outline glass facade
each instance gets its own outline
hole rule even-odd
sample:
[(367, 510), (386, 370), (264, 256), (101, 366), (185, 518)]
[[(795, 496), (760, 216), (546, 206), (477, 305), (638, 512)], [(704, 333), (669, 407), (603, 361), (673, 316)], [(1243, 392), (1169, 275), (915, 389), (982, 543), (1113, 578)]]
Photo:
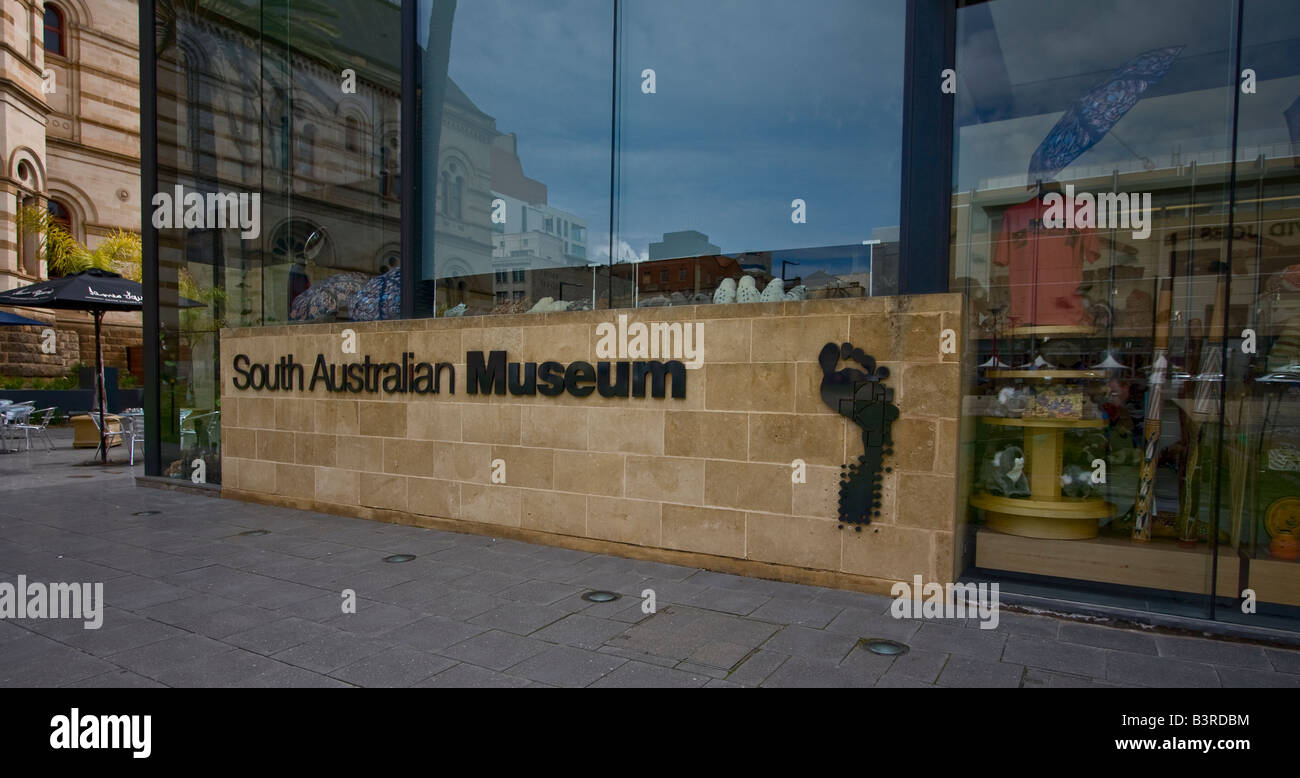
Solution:
[[(853, 296), (888, 293), (896, 272), (873, 284), (871, 269), (897, 263), (904, 16), (897, 4), (822, 0), (798, 9), (770, 0), (725, 5), (577, 0), (541, 7), (420, 0), (417, 17), (420, 107), (420, 274), (416, 286), (416, 315), (466, 315), (712, 303), (716, 295), (784, 297)], [(855, 29), (875, 28), (881, 45), (863, 48)]]
[[(565, 0), (548, 4), (431, 0), (145, 0), (155, 22), (155, 106), (145, 108), (157, 155), (149, 177), (157, 299), (145, 328), (157, 341), (149, 475), (185, 478), (202, 459), (208, 483), (220, 483), (220, 327), (832, 298), (947, 291), (964, 293), (968, 309), (957, 558), (965, 575), (1038, 596), (1296, 629), (1300, 607), (1300, 388), (1300, 240), (1291, 211), (1300, 192), (1300, 31), (1285, 0), (1108, 0), (1082, 9), (1059, 0), (813, 0), (807, 3)], [(1251, 589), (1258, 614), (1242, 615), (1242, 589)], [(943, 240), (949, 252), (907, 250)], [(954, 74), (927, 72), (941, 60)]]
[(156, 5), (157, 184), (149, 216), (157, 230), (158, 417), (158, 475), (189, 478), (193, 461), (203, 459), (206, 483), (220, 484), (220, 421), (217, 334), (220, 327), (396, 317), (400, 295), (396, 269), (400, 262), (400, 7), (386, 0), (284, 0), (180, 3), (161, 0)]
[[(962, 4), (957, 12), (951, 287), (968, 295), (971, 365), (965, 392), (966, 560), (972, 573), (1014, 581), (1027, 592), (1199, 617), (1242, 618), (1244, 589), (1258, 602), (1251, 621), (1295, 619), (1300, 594), (1291, 539), (1299, 490), (1292, 461), (1296, 404), (1290, 309), (1300, 243), (1288, 226), (1297, 183), (1300, 104), (1300, 32), (1281, 2), (1246, 2), (1240, 18), (1236, 0), (1097, 4), (1081, 17), (1072, 3), (998, 0)], [(1058, 31), (1071, 18), (1070, 40), (1088, 43), (1068, 46)]]

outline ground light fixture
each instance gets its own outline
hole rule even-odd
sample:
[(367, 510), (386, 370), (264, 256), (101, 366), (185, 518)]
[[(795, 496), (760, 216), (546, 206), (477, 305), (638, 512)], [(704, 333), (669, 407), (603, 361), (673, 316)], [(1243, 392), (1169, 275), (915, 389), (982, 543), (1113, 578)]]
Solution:
[(898, 656), (906, 653), (910, 650), (907, 645), (891, 640), (875, 638), (864, 638), (859, 640), (859, 644), (872, 653), (883, 656)]
[(587, 601), (599, 603), (611, 602), (619, 599), (621, 595), (614, 592), (601, 590), (597, 590), (584, 593), (581, 598)]
[(142, 511), (137, 511), (132, 513), (133, 516), (143, 516), (156, 515), (161, 513), (161, 511), (155, 510), (144, 510)]
[(396, 554), (385, 557), (383, 561), (387, 563), (402, 563), (414, 560), (417, 556), (410, 554)]
[(268, 530), (258, 529), (256, 530), (251, 530), (239, 533), (238, 532), (238, 536), (246, 536), (250, 537), (257, 536), (261, 536), (270, 534)]

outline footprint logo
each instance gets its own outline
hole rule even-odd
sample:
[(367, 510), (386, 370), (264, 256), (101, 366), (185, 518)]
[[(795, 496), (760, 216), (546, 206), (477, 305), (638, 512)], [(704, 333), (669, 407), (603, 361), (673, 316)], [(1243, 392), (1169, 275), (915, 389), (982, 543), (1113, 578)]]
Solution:
[[(864, 453), (854, 464), (842, 465), (839, 506), (840, 521), (861, 526), (870, 523), (872, 517), (880, 515), (883, 474), (893, 470), (884, 466), (884, 456), (892, 453), (891, 425), (899, 416), (899, 411), (893, 402), (893, 390), (882, 383), (889, 375), (888, 368), (878, 366), (872, 356), (848, 343), (841, 344), (827, 343), (820, 352), (818, 360), (822, 370), (820, 393), (826, 405), (861, 427)], [(862, 370), (851, 366), (837, 370), (841, 361), (856, 363)]]

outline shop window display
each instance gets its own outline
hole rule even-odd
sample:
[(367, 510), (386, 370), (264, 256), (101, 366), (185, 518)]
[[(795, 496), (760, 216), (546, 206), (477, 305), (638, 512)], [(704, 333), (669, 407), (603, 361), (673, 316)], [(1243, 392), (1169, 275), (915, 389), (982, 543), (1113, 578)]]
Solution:
[[(957, 41), (958, 92), (953, 205), (953, 289), (968, 292), (970, 341), (963, 435), (968, 573), (1063, 596), (1145, 609), (1242, 619), (1246, 588), (1256, 623), (1287, 623), (1300, 605), (1300, 571), (1295, 546), (1300, 484), (1291, 455), (1300, 414), (1296, 364), (1295, 267), (1300, 247), (1287, 226), (1296, 197), (1295, 124), (1285, 119), (1300, 62), (1272, 69), (1274, 97), (1237, 110), (1225, 75), (1235, 66), (1236, 3), (1205, 0), (1191, 4), (1151, 3), (1128, 11), (1128, 36), (1109, 36), (1107, 14), (1081, 21), (1084, 38), (1112, 43), (1067, 56), (1046, 45), (1067, 4), (998, 0), (959, 5)], [(1276, 19), (1276, 3), (1246, 2), (1243, 60), (1295, 44), (1296, 32), (1250, 19)], [(1076, 210), (1064, 221), (1050, 206), (1063, 201)]]

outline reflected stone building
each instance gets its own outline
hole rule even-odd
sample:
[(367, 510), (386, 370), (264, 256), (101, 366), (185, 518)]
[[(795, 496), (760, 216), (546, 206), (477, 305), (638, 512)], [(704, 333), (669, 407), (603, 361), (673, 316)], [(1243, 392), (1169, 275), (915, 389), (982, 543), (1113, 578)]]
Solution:
[[(3, 13), (4, 75), (0, 88), (3, 99), (0, 142), (4, 155), (4, 197), (0, 203), (0, 289), (8, 290), (47, 279), (49, 273), (40, 254), (40, 235), (18, 229), (17, 214), (24, 207), (45, 208), (79, 241), (92, 248), (116, 229), (138, 232), (140, 215), (137, 4), (129, 0), (2, 0)], [(93, 325), (88, 313), (24, 309), (20, 314), (49, 322), (59, 335), (56, 354), (42, 354), (36, 328), (7, 328), (0, 374), (50, 377), (63, 375), (77, 363), (93, 361)], [(105, 340), (107, 364), (125, 368), (132, 362), (139, 373), (140, 315), (117, 313), (108, 315)]]

